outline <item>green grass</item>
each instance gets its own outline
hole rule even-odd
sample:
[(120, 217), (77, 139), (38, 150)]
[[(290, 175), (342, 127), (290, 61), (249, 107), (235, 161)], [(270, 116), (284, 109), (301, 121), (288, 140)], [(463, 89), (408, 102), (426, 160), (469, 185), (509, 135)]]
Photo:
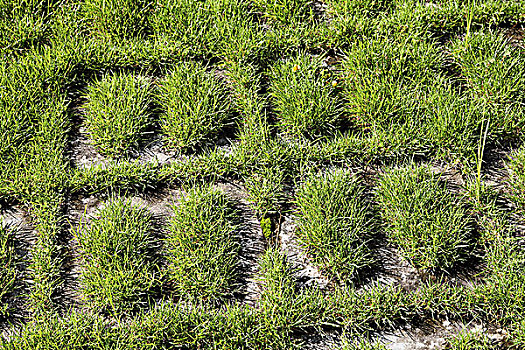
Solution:
[(285, 133), (295, 137), (303, 135), (310, 138), (317, 138), (335, 133), (340, 121), (340, 103), (336, 97), (333, 84), (337, 79), (321, 67), (321, 59), (305, 54), (300, 54), (296, 58), (279, 61), (273, 66), (270, 72), (271, 84), (270, 93), (280, 129)]
[(525, 151), (523, 147), (512, 152), (507, 161), (507, 167), (510, 172), (509, 181), (510, 191), (510, 195), (515, 202), (522, 208), (525, 206)]
[(172, 282), (175, 296), (198, 298), (204, 300), (211, 300), (223, 298), (233, 293), (238, 275), (239, 244), (236, 231), (238, 226), (239, 218), (233, 203), (219, 190), (207, 186), (200, 188), (193, 188), (186, 192), (180, 202), (173, 206), (173, 212), (166, 241), (168, 253), (167, 258), (169, 262), (168, 278)]
[(181, 151), (192, 150), (205, 145), (222, 130), (231, 117), (230, 108), (230, 98), (227, 90), (223, 83), (211, 72), (207, 71), (206, 67), (197, 63), (182, 63), (175, 66), (160, 85), (158, 100), (163, 112), (161, 118), (161, 128), (165, 136), (167, 147)]
[(321, 175), (312, 175), (303, 182), (298, 188), (295, 195), (295, 202), (298, 212), (298, 228), (296, 234), (312, 256), (315, 263), (335, 277), (342, 283), (352, 282), (366, 268), (370, 268), (374, 262), (373, 254), (368, 246), (371, 236), (373, 224), (369, 216), (369, 209), (364, 196), (364, 188), (359, 184), (359, 180), (348, 172), (336, 171)]
[(491, 344), (490, 340), (487, 336), (483, 334), (470, 331), (463, 331), (455, 336), (447, 339), (447, 348), (454, 350), (487, 350), (496, 349), (499, 347), (495, 344)]
[(284, 181), (285, 175), (283, 169), (267, 168), (262, 168), (260, 172), (255, 172), (245, 179), (245, 185), (248, 195), (248, 199), (252, 204), (256, 212), (259, 217), (264, 217), (269, 214), (275, 214), (279, 212), (283, 203), (286, 202), (286, 196), (284, 193)]
[(151, 299), (154, 289), (159, 283), (159, 269), (154, 250), (156, 242), (154, 238), (155, 230), (153, 219), (146, 209), (133, 206), (131, 202), (120, 199), (111, 199), (98, 211), (89, 224), (83, 224), (76, 235), (82, 262), (80, 281), (83, 296), (90, 307), (99, 312), (108, 312), (116, 315), (129, 313), (140, 307), (145, 307)]
[(148, 17), (148, 13), (150, 10), (151, 2), (144, 0), (87, 0), (82, 3), (84, 17), (90, 25), (91, 34), (95, 36), (98, 35), (114, 37), (120, 39), (140, 35), (147, 31)]
[[(1, 349), (300, 349), (308, 336), (328, 331), (340, 332), (344, 348), (382, 348), (368, 337), (405, 326), (422, 327), (446, 320), (461, 323), (478, 322), (508, 331), (508, 348), (524, 347), (523, 234), (515, 223), (523, 221), (523, 156), (524, 54), (515, 39), (525, 23), (524, 0), (445, 0), (431, 3), (418, 0), (278, 0), (274, 1), (244, 0), (60, 0), (0, 0), (0, 203), (3, 210), (16, 204), (26, 215), (20, 237), (13, 227), (0, 229), (0, 261), (10, 266), (0, 274), (0, 327), (6, 331), (0, 341)], [(384, 235), (413, 266), (435, 273), (420, 270), (423, 281), (414, 290), (408, 285), (384, 285), (377, 268), (386, 261), (372, 250)], [(309, 253), (306, 263), (314, 263), (332, 282), (323, 290), (307, 279), (279, 238), (291, 216), (297, 216), (297, 234)], [(78, 169), (71, 160), (78, 114), (84, 110), (89, 133), (99, 151), (110, 158), (104, 164)], [(135, 195), (163, 203), (163, 193), (182, 192), (158, 227), (148, 208), (138, 208), (119, 198)], [(140, 153), (150, 133), (160, 131), (166, 149), (184, 154), (165, 163), (129, 158)], [(67, 219), (88, 196), (109, 201), (81, 228), (71, 228)], [(439, 165), (463, 178), (465, 186), (452, 192), (430, 171), (406, 163), (413, 160)], [(261, 253), (240, 245), (253, 239), (251, 219), (244, 226), (239, 217), (249, 218), (254, 211), (261, 225)], [(251, 209), (243, 213), (216, 184), (234, 182), (235, 197), (251, 203)], [(487, 348), (486, 344), (463, 334), (448, 341), (451, 348)], [(79, 305), (64, 297), (71, 286), (69, 271), (82, 271), (75, 294), (86, 297)], [(505, 152), (508, 144), (514, 149), (505, 160), (509, 173), (508, 180), (491, 176), (502, 165), (491, 157)], [(70, 230), (93, 234), (88, 241), (78, 239), (75, 253), (68, 242)], [(256, 282), (255, 295), (243, 300), (244, 288)], [(508, 209), (508, 197), (517, 204), (519, 210)], [(259, 265), (242, 269), (257, 258)], [(460, 284), (453, 276), (467, 274)], [(481, 140), (485, 155), (477, 151)]]
[(356, 129), (363, 133), (370, 142), (379, 142), (383, 152), (397, 152), (407, 154), (423, 154), (446, 158), (455, 161), (473, 158), (479, 134), (478, 129), (483, 117), (483, 109), (456, 88), (455, 78), (450, 77), (445, 73), (447, 68), (444, 55), (435, 42), (419, 40), (416, 36), (406, 36), (401, 38), (391, 39), (375, 38), (368, 42), (360, 42), (346, 53), (347, 57), (343, 64), (345, 79), (344, 93), (347, 100), (346, 109)]
[(138, 148), (139, 142), (144, 139), (144, 134), (151, 123), (151, 118), (150, 114), (151, 102), (150, 81), (145, 77), (122, 73), (107, 75), (100, 80), (96, 81), (88, 86), (85, 93), (86, 103), (84, 104), (86, 129), (93, 143), (102, 154), (114, 157), (125, 155)]
[(1, 0), (0, 5), (0, 52), (20, 52), (45, 43), (50, 30), (50, 26), (49, 19), (55, 7), (60, 5), (61, 1), (51, 0), (42, 1), (36, 0), (25, 0), (21, 1), (15, 0)]
[(472, 254), (475, 245), (472, 234), (472, 225), (469, 218), (469, 214), (464, 204), (447, 190), (446, 186), (433, 174), (426, 167), (410, 165), (404, 168), (388, 170), (379, 180), (377, 191), (377, 198), (386, 232), (391, 242), (399, 248), (402, 255), (414, 266), (420, 269), (449, 269), (464, 261)]
[(14, 231), (2, 222), (0, 222), (0, 264), (3, 268), (0, 274), (0, 315), (5, 315), (8, 311), (9, 307), (7, 299), (14, 290), (16, 278), (18, 274), (16, 268), (16, 260), (14, 244)]
[(253, 3), (256, 8), (262, 12), (263, 16), (273, 23), (280, 25), (297, 25), (297, 22), (300, 22), (312, 19), (314, 16), (314, 10), (311, 2), (307, 0), (276, 0), (272, 1), (254, 0)]
[(385, 350), (388, 348), (386, 347), (380, 343), (373, 343), (365, 340), (355, 341), (353, 342), (346, 340), (341, 348), (341, 350)]

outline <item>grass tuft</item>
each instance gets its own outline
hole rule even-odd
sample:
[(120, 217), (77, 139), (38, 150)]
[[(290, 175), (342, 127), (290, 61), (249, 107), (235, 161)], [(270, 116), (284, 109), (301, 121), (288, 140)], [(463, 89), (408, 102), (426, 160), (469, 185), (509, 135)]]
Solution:
[(83, 14), (90, 24), (93, 35), (106, 35), (116, 38), (121, 39), (134, 36), (138, 36), (144, 33), (148, 22), (148, 14), (152, 2), (145, 0), (87, 0), (83, 2)]
[(159, 89), (159, 103), (163, 111), (161, 118), (161, 127), (166, 137), (166, 143), (171, 149), (192, 150), (206, 144), (222, 130), (230, 117), (230, 97), (224, 85), (212, 72), (208, 72), (206, 67), (198, 63), (182, 63), (175, 66), (162, 83)]
[(392, 242), (399, 247), (403, 256), (414, 266), (421, 269), (448, 269), (467, 259), (473, 250), (474, 244), (470, 219), (464, 204), (453, 196), (439, 179), (437, 175), (432, 174), (426, 167), (412, 165), (404, 168), (388, 170), (379, 180), (377, 191), (377, 199), (388, 236)]
[(216, 300), (227, 296), (233, 293), (237, 276), (237, 269), (239, 249), (236, 234), (238, 219), (238, 214), (232, 203), (222, 191), (208, 187), (190, 189), (177, 205), (172, 206), (174, 212), (169, 229), (168, 236), (166, 240), (168, 252), (167, 258), (169, 262), (168, 276), (173, 285), (176, 295), (180, 297), (200, 298), (206, 300)]
[(112, 199), (101, 209), (97, 213), (89, 225), (82, 225), (76, 236), (80, 250), (80, 254), (83, 260), (80, 280), (83, 295), (93, 309), (114, 313), (116, 315), (128, 313), (146, 305), (153, 292), (153, 288), (158, 284), (159, 272), (154, 252), (155, 242), (153, 234), (154, 227), (151, 215), (144, 209), (132, 205), (130, 201), (119, 199)]
[(337, 98), (333, 84), (335, 79), (328, 71), (321, 69), (321, 59), (305, 54), (301, 54), (295, 58), (277, 62), (270, 71), (270, 94), (278, 120), (278, 124), (282, 131), (293, 136), (299, 136), (303, 135), (310, 138), (318, 138), (335, 133), (340, 122), (340, 103)]
[(342, 283), (350, 282), (357, 277), (364, 269), (373, 265), (374, 260), (368, 245), (372, 230), (372, 224), (368, 218), (368, 208), (363, 193), (363, 188), (355, 177), (346, 171), (335, 171), (320, 176), (312, 175), (296, 190), (295, 201), (299, 213), (297, 235), (301, 241), (312, 255), (315, 263), (336, 277)]
[(107, 75), (100, 80), (95, 82), (87, 87), (85, 95), (87, 101), (84, 106), (85, 110), (86, 128), (93, 142), (99, 151), (103, 154), (115, 157), (126, 154), (137, 148), (138, 144), (143, 138), (144, 133), (151, 123), (150, 110), (151, 99), (150, 84), (147, 78), (130, 74), (118, 73), (112, 76)]

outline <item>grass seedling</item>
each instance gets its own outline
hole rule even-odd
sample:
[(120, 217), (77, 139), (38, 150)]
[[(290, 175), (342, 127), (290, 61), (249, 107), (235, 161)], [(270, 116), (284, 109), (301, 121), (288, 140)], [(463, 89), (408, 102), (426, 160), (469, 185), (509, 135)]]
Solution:
[(306, 54), (300, 54), (297, 58), (281, 61), (274, 65), (270, 72), (270, 94), (278, 120), (278, 125), (284, 133), (297, 137), (302, 135), (314, 139), (335, 133), (340, 121), (340, 103), (336, 95), (330, 77), (322, 75), (321, 62), (320, 58), (313, 57)]
[(418, 167), (413, 165), (400, 169), (393, 169), (388, 171), (380, 178), (377, 190), (377, 197), (382, 217), (385, 221), (387, 234), (392, 242), (399, 247), (403, 256), (414, 266), (421, 269), (447, 269), (466, 259), (472, 251), (473, 247), (470, 218), (464, 205), (449, 192), (442, 182), (425, 167)]
[(206, 144), (222, 130), (230, 116), (230, 98), (225, 86), (212, 72), (208, 72), (205, 66), (198, 63), (182, 63), (175, 66), (160, 86), (158, 100), (163, 112), (161, 118), (161, 128), (166, 137), (166, 143), (169, 148), (180, 150), (192, 150)]
[(82, 292), (86, 300), (93, 309), (112, 313), (116, 316), (132, 312), (139, 307), (147, 306), (148, 299), (152, 296), (153, 288), (157, 285), (159, 274), (156, 258), (154, 251), (155, 247), (153, 219), (146, 209), (133, 206), (131, 202), (120, 199), (112, 199), (101, 209), (97, 213), (88, 225), (83, 224), (76, 235), (82, 260), (82, 266), (80, 280)]
[(364, 268), (369, 267), (374, 263), (370, 249), (367, 246), (371, 232), (371, 224), (367, 216), (368, 208), (363, 195), (363, 189), (352, 175), (345, 172), (338, 171), (319, 176), (311, 176), (297, 189), (295, 197), (299, 218), (299, 224), (297, 232), (298, 237), (312, 255), (315, 263), (336, 277), (341, 283), (351, 282)]
[(94, 144), (102, 154), (117, 157), (127, 154), (137, 148), (138, 144), (143, 138), (144, 133), (151, 123), (150, 111), (151, 95), (149, 79), (141, 76), (135, 76), (131, 74), (118, 73), (113, 75), (106, 75), (103, 79), (88, 86), (85, 93), (86, 102), (84, 106), (85, 110), (85, 121), (87, 130)]
[(177, 296), (203, 299), (208, 300), (216, 300), (229, 295), (233, 292), (237, 273), (239, 246), (236, 235), (238, 215), (232, 203), (222, 191), (209, 187), (193, 188), (186, 193), (179, 203), (173, 206), (174, 211), (166, 241), (168, 252), (167, 258), (169, 262), (168, 275)]

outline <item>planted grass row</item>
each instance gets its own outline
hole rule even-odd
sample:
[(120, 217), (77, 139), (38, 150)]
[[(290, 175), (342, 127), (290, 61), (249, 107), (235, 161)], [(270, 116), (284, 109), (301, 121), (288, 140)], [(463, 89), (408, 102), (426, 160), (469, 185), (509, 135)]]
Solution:
[(144, 141), (146, 131), (154, 126), (153, 111), (155, 102), (160, 106), (161, 112), (159, 123), (166, 140), (166, 147), (182, 151), (193, 150), (204, 145), (221, 131), (231, 116), (229, 94), (223, 83), (200, 63), (184, 63), (177, 64), (161, 83), (158, 89), (153, 89), (150, 80), (142, 76), (122, 73), (104, 76), (101, 80), (88, 86), (85, 95), (86, 101), (84, 105), (87, 130), (94, 144), (101, 153), (114, 157), (125, 155), (138, 148), (139, 142)]
[(116, 198), (109, 200), (102, 209), (98, 210), (89, 224), (83, 224), (76, 233), (81, 261), (80, 285), (83, 297), (91, 309), (115, 315), (129, 314), (148, 306), (152, 301), (157, 289), (166, 281), (177, 298), (200, 300), (218, 300), (233, 295), (238, 274), (237, 265), (240, 245), (237, 241), (238, 216), (233, 204), (223, 192), (210, 187), (190, 189), (179, 203), (173, 206), (173, 213), (165, 242), (167, 269), (160, 271), (159, 237), (155, 237), (155, 227), (153, 219), (146, 209), (134, 206), (128, 201)]
[(67, 174), (67, 163), (64, 156), (68, 128), (67, 103), (61, 88), (67, 80), (71, 70), (69, 54), (47, 48), (41, 50), (33, 49), (11, 60), (2, 61), (0, 76), (2, 116), (0, 124), (2, 136), (6, 143), (2, 142), (2, 153), (0, 185), (10, 198), (20, 201), (28, 210), (35, 229), (36, 241), (29, 250), (27, 266), (27, 299), (26, 310), (33, 316), (50, 311), (55, 307), (56, 294), (60, 286), (61, 250), (59, 243), (59, 235), (63, 228), (64, 222), (62, 213), (63, 197), (62, 192)]
[[(343, 330), (350, 338), (362, 337), (365, 333), (429, 319), (444, 318), (456, 320), (468, 320), (475, 318), (490, 321), (513, 330), (507, 341), (518, 346), (524, 337), (516, 312), (523, 309), (523, 300), (516, 293), (499, 300), (503, 292), (487, 300), (487, 291), (483, 286), (473, 287), (455, 286), (437, 281), (423, 284), (419, 290), (408, 291), (396, 286), (378, 286), (359, 292), (351, 288), (337, 288), (328, 296), (311, 289), (299, 290), (295, 282), (294, 271), (283, 253), (270, 247), (261, 258), (259, 271), (262, 285), (261, 309), (231, 305), (219, 310), (202, 304), (186, 305), (167, 303), (158, 306), (146, 313), (141, 313), (125, 322), (110, 328), (107, 322), (90, 313), (73, 313), (65, 317), (52, 316), (28, 323), (14, 336), (4, 343), (5, 349), (14, 349), (39, 346), (43, 349), (57, 349), (73, 345), (90, 348), (94, 343), (117, 349), (121, 348), (154, 349), (160, 347), (184, 347), (195, 349), (204, 347), (245, 349), (256, 346), (261, 348), (284, 349), (299, 345), (295, 335), (299, 331), (311, 331), (312, 327), (328, 327)], [(510, 245), (501, 246), (496, 242), (494, 256), (499, 263), (488, 269), (502, 277), (487, 284), (495, 288), (507, 278), (523, 278), (523, 266), (519, 266), (524, 252), (513, 242), (507, 241)], [(523, 290), (523, 284), (513, 284), (516, 291)], [(463, 340), (451, 340), (451, 344), (463, 344)], [(508, 303), (514, 299), (511, 309)]]
[(82, 3), (79, 11), (75, 11), (70, 16), (77, 16), (76, 25), (89, 35), (84, 35), (89, 39), (93, 38), (118, 42), (124, 40), (150, 40), (154, 42), (162, 42), (173, 48), (175, 53), (188, 52), (192, 57), (201, 56), (209, 57), (214, 56), (233, 58), (257, 56), (263, 45), (263, 32), (257, 23), (252, 20), (252, 11), (249, 3), (241, 0), (185, 0), (181, 1), (159, 0), (152, 2), (141, 0), (113, 1), (90, 0)]
[[(419, 269), (448, 270), (459, 265), (473, 256), (476, 245), (473, 233), (473, 223), (466, 204), (452, 194), (440, 180), (425, 167), (411, 165), (404, 168), (387, 170), (379, 179), (375, 195), (379, 208), (381, 219), (390, 242), (399, 248), (401, 254), (410, 264)], [(354, 282), (359, 275), (374, 265), (374, 256), (370, 246), (374, 229), (373, 213), (367, 204), (363, 194), (364, 189), (355, 177), (342, 171), (326, 173), (320, 176), (310, 176), (297, 188), (294, 201), (298, 211), (298, 227), (296, 233), (299, 239), (311, 254), (314, 262), (336, 278), (339, 282), (348, 283)]]

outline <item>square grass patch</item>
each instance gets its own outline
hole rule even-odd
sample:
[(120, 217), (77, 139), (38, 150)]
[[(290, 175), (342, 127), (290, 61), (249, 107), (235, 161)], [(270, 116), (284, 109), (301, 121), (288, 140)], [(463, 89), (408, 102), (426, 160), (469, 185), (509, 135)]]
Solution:
[(334, 134), (340, 125), (341, 104), (335, 91), (334, 78), (327, 70), (322, 70), (321, 58), (304, 54), (300, 54), (295, 58), (279, 61), (272, 67), (269, 73), (270, 79), (270, 96), (276, 116), (278, 125), (282, 132), (294, 137), (304, 136), (311, 139), (315, 139)]
[(352, 282), (365, 269), (370, 267), (374, 262), (371, 250), (368, 246), (372, 231), (372, 224), (369, 217), (369, 209), (363, 194), (364, 189), (353, 175), (344, 171), (335, 171), (321, 175), (313, 175), (308, 178), (298, 188), (295, 195), (295, 204), (297, 205), (299, 225), (296, 234), (312, 255), (315, 263), (335, 277), (342, 283)]
[(525, 127), (525, 115), (524, 111), (525, 97), (525, 55), (522, 51), (511, 46), (509, 42), (503, 35), (490, 31), (472, 32), (467, 38), (457, 38), (450, 43), (450, 51), (461, 73), (462, 82), (468, 87), (467, 93), (475, 103), (480, 105), (484, 112), (484, 116), (490, 120), (490, 139), (513, 138)]
[(147, 0), (85, 0), (82, 4), (82, 8), (84, 17), (90, 25), (92, 34), (107, 36), (120, 39), (138, 36), (146, 32), (148, 23), (148, 15), (151, 8), (151, 2)]
[(225, 85), (213, 73), (208, 71), (206, 66), (193, 62), (185, 62), (177, 65), (169, 72), (159, 88), (158, 102), (162, 110), (162, 114), (160, 120), (161, 128), (164, 134), (167, 147), (181, 151), (194, 150), (207, 144), (223, 129), (231, 116), (231, 99)]
[(99, 210), (89, 224), (83, 224), (76, 235), (82, 260), (80, 281), (82, 292), (89, 305), (94, 309), (115, 314), (128, 313), (141, 307), (145, 307), (154, 293), (154, 288), (159, 285), (159, 275), (158, 260), (155, 253), (157, 243), (154, 236), (155, 229), (152, 216), (146, 209), (133, 206), (130, 201), (119, 199), (111, 199), (103, 208)]
[(282, 26), (293, 25), (313, 19), (315, 14), (312, 1), (308, 0), (274, 0), (270, 1), (262, 0), (252, 0), (253, 4), (257, 10), (262, 11), (262, 16), (271, 22)]
[(406, 259), (415, 267), (421, 269), (449, 269), (466, 260), (472, 253), (476, 243), (473, 239), (471, 218), (465, 205), (451, 194), (437, 176), (431, 173), (426, 167), (413, 165), (398, 169), (391, 169), (387, 171), (380, 177), (376, 194), (381, 216), (387, 235), (392, 243), (399, 247), (402, 256)]
[(168, 252), (167, 257), (169, 262), (168, 273), (168, 278), (173, 284), (175, 295), (181, 297), (197, 298), (207, 300), (217, 300), (232, 294), (235, 287), (235, 282), (238, 276), (237, 266), (239, 261), (239, 243), (236, 237), (239, 219), (237, 211), (232, 203), (222, 191), (208, 186), (190, 189), (178, 204), (173, 206), (173, 214), (166, 242)]
[(346, 103), (345, 109), (352, 121), (356, 130), (372, 143), (379, 144), (385, 153), (410, 154), (424, 154), (466, 163), (473, 162), (479, 138), (481, 124), (489, 115), (487, 110), (459, 87), (458, 80), (446, 73), (445, 57), (436, 42), (407, 37), (394, 39), (379, 37), (356, 44), (347, 52), (343, 65), (343, 71), (345, 83), (344, 92)]
[(107, 75), (87, 86), (85, 93), (86, 103), (84, 103), (86, 128), (94, 145), (101, 154), (113, 157), (118, 157), (128, 154), (138, 148), (139, 142), (144, 139), (144, 134), (152, 122), (150, 112), (152, 98), (149, 81), (146, 77), (125, 73), (117, 73), (113, 75)]
[(192, 57), (203, 56), (207, 58), (216, 57), (236, 60), (242, 58), (258, 59), (258, 50), (262, 45), (264, 34), (255, 20), (251, 3), (243, 0), (157, 0), (149, 18), (149, 22), (155, 37), (161, 40), (166, 40), (179, 50), (186, 52)]

